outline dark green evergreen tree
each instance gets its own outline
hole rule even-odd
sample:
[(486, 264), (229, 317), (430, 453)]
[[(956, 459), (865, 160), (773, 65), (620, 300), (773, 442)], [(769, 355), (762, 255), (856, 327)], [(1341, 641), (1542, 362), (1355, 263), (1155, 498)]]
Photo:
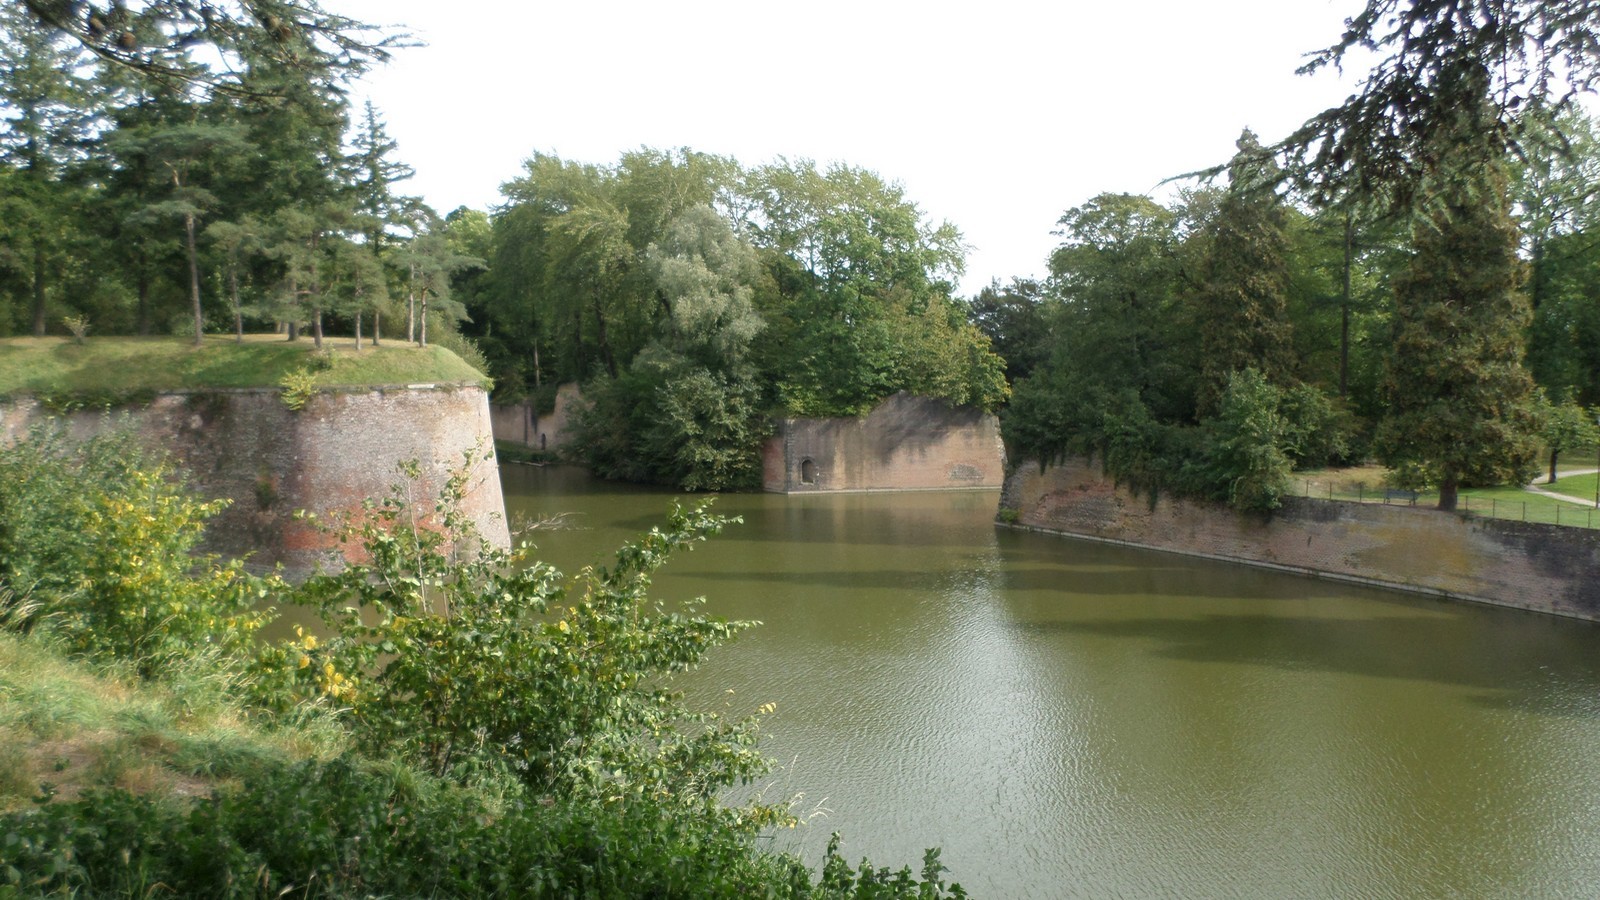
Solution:
[(1533, 382), (1523, 365), (1529, 308), (1521, 287), (1524, 266), (1518, 254), (1518, 233), (1510, 212), (1506, 164), (1487, 100), (1489, 77), (1480, 62), (1469, 57), (1454, 59), (1449, 85), (1455, 97), (1454, 115), (1441, 121), (1427, 146), (1412, 231), (1411, 265), (1395, 284), (1394, 336), (1385, 384), (1389, 410), (1378, 435), (1380, 455), (1409, 485), (1438, 485), (1440, 509), (1454, 510), (1460, 485), (1519, 483), (1531, 477), (1537, 424), (1533, 409)]
[(1246, 129), (1237, 142), (1238, 151), (1229, 166), (1230, 183), (1206, 229), (1206, 247), (1198, 289), (1193, 295), (1191, 312), (1200, 341), (1199, 380), (1195, 405), (1203, 416), (1215, 411), (1234, 373), (1253, 368), (1272, 383), (1285, 387), (1297, 379), (1287, 302), (1290, 291), (1290, 239), (1288, 229), (1289, 210), (1275, 192), (1282, 174), (1253, 133)]
[(5, 249), (0, 251), (0, 273), (14, 276), (0, 281), (0, 291), (9, 283), (25, 311), (29, 328), (34, 335), (44, 335), (50, 298), (71, 266), (72, 245), (83, 228), (78, 216), (85, 192), (72, 181), (70, 169), (83, 155), (84, 144), (96, 116), (88, 85), (81, 74), (82, 53), (20, 9), (9, 5), (0, 8), (0, 113), (0, 165), (13, 172), (0, 199), (0, 219), (5, 220)]
[(359, 129), (351, 140), (351, 151), (344, 160), (344, 179), (351, 191), (355, 209), (362, 217), (362, 231), (366, 243), (374, 253), (381, 255), (388, 241), (388, 229), (404, 223), (406, 211), (416, 202), (395, 193), (393, 185), (414, 177), (414, 168), (392, 158), (399, 145), (389, 135), (370, 100), (365, 103)]

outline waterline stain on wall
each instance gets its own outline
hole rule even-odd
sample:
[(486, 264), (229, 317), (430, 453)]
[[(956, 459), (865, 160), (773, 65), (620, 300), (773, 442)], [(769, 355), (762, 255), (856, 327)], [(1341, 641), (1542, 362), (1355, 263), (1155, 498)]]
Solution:
[(1000, 505), (1015, 512), (1015, 525), (1047, 532), (1186, 554), (1596, 621), (1600, 621), (1600, 531), (1497, 519), (1469, 518), (1428, 508), (1286, 498), (1282, 507), (1269, 514), (1239, 512), (1225, 506), (1176, 498), (1136, 495), (1115, 483), (1096, 465), (1085, 459), (1070, 459), (1044, 470), (1035, 461), (1021, 465), (1007, 478)]

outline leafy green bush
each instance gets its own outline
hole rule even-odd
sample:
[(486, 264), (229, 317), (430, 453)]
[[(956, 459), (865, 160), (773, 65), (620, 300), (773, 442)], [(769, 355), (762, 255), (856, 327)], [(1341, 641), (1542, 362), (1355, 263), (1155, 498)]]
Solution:
[(327, 621), (331, 637), (304, 636), (269, 653), (261, 686), (281, 701), (320, 699), (344, 707), (362, 745), (377, 753), (398, 753), (433, 773), (467, 779), (506, 770), (533, 791), (554, 796), (586, 795), (612, 800), (644, 797), (723, 814), (752, 828), (783, 820), (783, 808), (759, 803), (726, 811), (715, 800), (720, 791), (766, 772), (769, 761), (758, 751), (756, 719), (729, 720), (689, 710), (662, 677), (695, 666), (708, 651), (747, 626), (702, 615), (695, 605), (668, 610), (647, 596), (650, 575), (675, 552), (718, 532), (727, 521), (701, 508), (673, 511), (667, 526), (621, 548), (614, 567), (586, 569), (569, 582), (549, 566), (527, 563), (525, 547), (508, 554), (476, 536), (460, 505), (471, 461), (449, 480), (428, 516), (417, 515), (402, 488), (337, 529), (341, 541), (360, 543), (363, 561), (307, 581), (300, 596)]
[(964, 898), (959, 885), (946, 886), (936, 850), (927, 854), (920, 879), (907, 868), (850, 867), (831, 842), (818, 881), (795, 857), (758, 851), (747, 835), (676, 807), (643, 800), (611, 805), (567, 801), (488, 803), (481, 794), (387, 765), (339, 759), (332, 762), (265, 766), (233, 788), (187, 809), (111, 789), (0, 818), (0, 897), (70, 895), (83, 898), (140, 896), (247, 897), (354, 897), (707, 898)]
[(24, 632), (43, 627), (72, 650), (92, 657), (128, 661), (144, 678), (168, 674), (175, 666), (203, 660), (239, 661), (253, 652), (255, 632), (270, 618), (256, 607), (280, 586), (276, 579), (251, 576), (238, 561), (226, 562), (196, 553), (207, 521), (227, 501), (199, 502), (179, 487), (162, 461), (146, 459), (129, 435), (115, 432), (74, 446), (55, 429), (41, 428), (12, 448), (0, 449), (0, 588), (9, 591), (10, 601), (0, 608), (0, 624)]
[(755, 380), (746, 373), (714, 371), (663, 351), (647, 350), (617, 379), (599, 379), (584, 390), (588, 404), (574, 416), (575, 442), (582, 461), (602, 477), (646, 483), (668, 484), (690, 491), (751, 489), (759, 486), (761, 473), (760, 446), (771, 426), (761, 409)]
[(286, 407), (292, 411), (300, 411), (316, 392), (316, 373), (308, 368), (303, 368), (285, 373), (279, 383), (282, 400)]
[(1230, 374), (1221, 399), (1217, 418), (1206, 423), (1216, 436), (1209, 462), (1214, 482), (1232, 506), (1248, 510), (1271, 510), (1281, 505), (1281, 497), (1289, 491), (1292, 463), (1286, 447), (1294, 437), (1292, 425), (1282, 411), (1283, 392), (1254, 368)]

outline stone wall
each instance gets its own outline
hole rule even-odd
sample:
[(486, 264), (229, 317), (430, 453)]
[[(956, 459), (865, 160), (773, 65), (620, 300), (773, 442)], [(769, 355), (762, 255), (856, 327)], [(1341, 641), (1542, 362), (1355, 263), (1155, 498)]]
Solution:
[(491, 404), (491, 416), (494, 440), (526, 446), (534, 450), (555, 452), (570, 440), (569, 419), (573, 410), (582, 400), (577, 384), (569, 383), (559, 386), (553, 411), (541, 417), (532, 403), (526, 402), (515, 404)]
[(784, 419), (777, 424), (777, 433), (763, 445), (763, 486), (769, 493), (998, 488), (1004, 478), (1004, 453), (995, 416), (977, 409), (951, 406), (943, 401), (901, 393), (887, 399), (864, 418)]
[(1465, 517), (1428, 508), (1286, 498), (1283, 507), (1269, 514), (1240, 513), (1224, 506), (1162, 497), (1137, 496), (1111, 482), (1096, 465), (1078, 458), (1042, 471), (1037, 463), (1025, 463), (1007, 478), (1000, 505), (1015, 512), (1017, 525), (1045, 531), (1274, 568), (1592, 620), (1600, 620), (1600, 531), (1503, 520)]
[[(202, 496), (230, 498), (231, 506), (212, 520), (208, 533), (209, 550), (232, 556), (248, 555), (253, 566), (283, 565), (291, 575), (303, 574), (319, 562), (336, 559), (336, 543), (293, 515), (299, 509), (322, 515), (359, 509), (363, 499), (383, 497), (400, 480), (399, 465), (409, 459), (419, 462), (422, 476), (412, 487), (416, 509), (427, 513), (450, 471), (463, 465), (464, 453), (477, 447), (480, 457), (469, 472), (466, 512), (485, 536), (501, 547), (509, 543), (499, 476), (493, 452), (486, 392), (475, 385), (328, 390), (314, 394), (300, 412), (288, 410), (275, 388), (161, 394), (149, 406), (110, 413), (76, 413), (65, 417), (68, 432), (80, 439), (121, 423), (133, 428), (149, 446), (169, 453)], [(0, 404), (0, 441), (14, 442), (34, 423), (53, 416), (32, 400)]]

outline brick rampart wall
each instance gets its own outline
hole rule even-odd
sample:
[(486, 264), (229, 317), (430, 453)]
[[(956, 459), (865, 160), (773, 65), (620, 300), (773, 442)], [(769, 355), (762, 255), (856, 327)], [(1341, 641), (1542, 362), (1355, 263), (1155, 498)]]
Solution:
[(541, 417), (531, 403), (491, 404), (491, 417), (494, 440), (517, 444), (536, 450), (553, 452), (565, 446), (570, 439), (569, 421), (572, 410), (582, 401), (578, 386), (570, 383), (561, 385), (557, 393), (553, 411)]
[(1504, 520), (1469, 518), (1428, 508), (1286, 498), (1283, 507), (1269, 514), (1240, 513), (1224, 506), (1163, 497), (1137, 496), (1111, 482), (1097, 465), (1078, 458), (1042, 471), (1037, 463), (1022, 464), (1007, 480), (1000, 505), (1016, 512), (1018, 525), (1040, 530), (1331, 577), (1592, 620), (1600, 620), (1600, 531)]
[(998, 488), (1004, 479), (1004, 453), (995, 416), (982, 411), (901, 393), (889, 398), (864, 418), (787, 419), (779, 421), (776, 434), (763, 445), (764, 490), (785, 493), (814, 492)]
[[(359, 509), (363, 498), (384, 496), (400, 478), (398, 465), (414, 458), (421, 466), (421, 479), (413, 485), (416, 508), (427, 513), (450, 471), (461, 466), (466, 451), (476, 448), (482, 457), (469, 473), (466, 511), (483, 534), (502, 547), (509, 543), (500, 482), (492, 446), (487, 395), (476, 386), (423, 389), (405, 387), (324, 391), (313, 395), (300, 412), (288, 410), (276, 389), (165, 393), (145, 407), (105, 414), (77, 413), (65, 417), (68, 432), (81, 439), (119, 423), (134, 428), (146, 444), (170, 454), (200, 495), (229, 498), (232, 504), (209, 523), (208, 549), (230, 556), (249, 555), (252, 565), (282, 564), (291, 575), (303, 574), (319, 562), (335, 559), (335, 542), (293, 515), (299, 509), (322, 515)], [(51, 413), (27, 399), (0, 405), (0, 441), (11, 443)]]

